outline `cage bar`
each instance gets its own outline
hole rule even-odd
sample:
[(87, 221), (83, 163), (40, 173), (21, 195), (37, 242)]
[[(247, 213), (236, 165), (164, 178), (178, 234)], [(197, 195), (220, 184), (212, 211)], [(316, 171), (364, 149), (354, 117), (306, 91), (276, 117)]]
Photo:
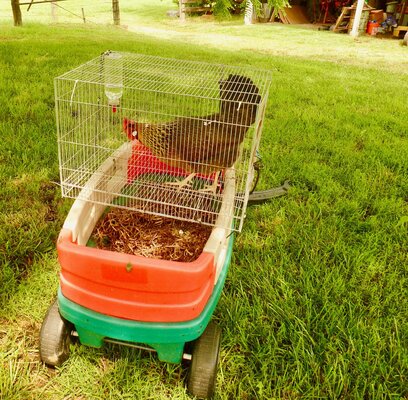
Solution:
[[(107, 51), (100, 56), (56, 78), (55, 92), (60, 173), (62, 196), (68, 197), (209, 225), (216, 225), (228, 219), (220, 213), (232, 213), (233, 230), (241, 230), (253, 177), (253, 168), (260, 139), (271, 78), (269, 71), (127, 53)], [(227, 178), (234, 189), (225, 190)]]

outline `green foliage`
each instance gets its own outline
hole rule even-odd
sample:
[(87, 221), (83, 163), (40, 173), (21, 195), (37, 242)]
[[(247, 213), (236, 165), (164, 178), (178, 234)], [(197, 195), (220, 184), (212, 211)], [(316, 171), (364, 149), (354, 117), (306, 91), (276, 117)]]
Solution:
[[(242, 14), (245, 10), (250, 0), (244, 0), (240, 1), (234, 0), (197, 0), (196, 5), (201, 6), (211, 4), (215, 16), (222, 18), (230, 18), (232, 10), (240, 10)], [(288, 0), (251, 0), (251, 4), (252, 4), (257, 15), (262, 15), (263, 9), (264, 4), (266, 4), (271, 8), (273, 8), (275, 13), (276, 13), (281, 9), (288, 6), (289, 4)], [(179, 0), (173, 0), (173, 3), (179, 5)]]
[(223, 17), (229, 17), (231, 9), (234, 7), (234, 1), (232, 0), (218, 0), (213, 2), (213, 7), (214, 13), (216, 16)]
[(263, 15), (264, 5), (266, 4), (277, 13), (281, 9), (289, 5), (289, 0), (244, 0), (239, 2), (232, 0), (218, 0), (214, 2), (214, 14), (220, 16), (225, 17), (230, 15), (231, 9), (236, 9), (238, 6), (243, 12), (250, 3), (252, 4), (257, 15)]
[[(278, 11), (284, 8), (289, 6), (289, 1), (287, 0), (251, 0), (251, 2), (254, 8), (257, 15), (263, 15), (264, 5), (266, 5), (270, 8), (273, 9), (273, 13), (276, 15)], [(243, 3), (247, 4), (249, 0), (247, 0)]]

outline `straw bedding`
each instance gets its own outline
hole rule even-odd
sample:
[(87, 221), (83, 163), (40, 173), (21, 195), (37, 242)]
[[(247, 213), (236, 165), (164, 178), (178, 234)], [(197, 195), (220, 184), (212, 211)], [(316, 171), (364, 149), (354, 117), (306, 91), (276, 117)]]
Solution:
[(194, 261), (202, 252), (206, 242), (211, 234), (211, 227), (190, 222), (186, 222), (168, 218), (136, 212), (118, 208), (109, 210), (100, 220), (93, 231), (92, 238), (98, 248), (123, 253), (144, 256), (144, 257), (184, 262)]

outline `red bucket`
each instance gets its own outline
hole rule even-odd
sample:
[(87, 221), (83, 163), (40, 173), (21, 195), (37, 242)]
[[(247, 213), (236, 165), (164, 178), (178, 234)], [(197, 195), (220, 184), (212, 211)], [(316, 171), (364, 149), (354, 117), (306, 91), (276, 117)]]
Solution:
[(366, 29), (367, 34), (375, 36), (376, 35), (378, 31), (379, 23), (373, 21), (369, 21), (367, 25), (367, 31)]

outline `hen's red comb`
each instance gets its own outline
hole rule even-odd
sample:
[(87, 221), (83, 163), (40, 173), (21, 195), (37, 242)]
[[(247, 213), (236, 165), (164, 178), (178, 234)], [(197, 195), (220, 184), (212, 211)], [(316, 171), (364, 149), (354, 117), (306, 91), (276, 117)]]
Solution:
[(122, 123), (123, 129), (123, 130), (126, 134), (129, 140), (130, 138), (130, 140), (134, 139), (133, 132), (135, 130), (136, 126), (136, 122), (125, 117), (123, 120), (123, 125)]

